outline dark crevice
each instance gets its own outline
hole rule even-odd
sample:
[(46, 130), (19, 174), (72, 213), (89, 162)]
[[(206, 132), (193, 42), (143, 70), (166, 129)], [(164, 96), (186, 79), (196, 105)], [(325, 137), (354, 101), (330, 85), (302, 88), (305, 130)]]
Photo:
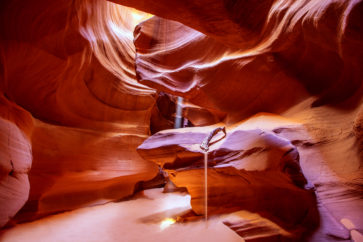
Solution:
[(15, 176), (14, 172), (15, 174), (15, 170), (14, 165), (12, 160), (10, 160), (10, 163), (12, 168), (10, 172), (9, 171), (9, 176), (15, 177), (13, 176)]

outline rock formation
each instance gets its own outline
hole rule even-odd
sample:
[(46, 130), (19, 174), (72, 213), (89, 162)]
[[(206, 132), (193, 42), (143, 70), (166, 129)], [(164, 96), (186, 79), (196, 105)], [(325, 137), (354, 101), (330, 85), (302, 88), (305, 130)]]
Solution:
[[(202, 215), (201, 167), (203, 156), (199, 146), (214, 124), (226, 126), (228, 135), (224, 140), (213, 146), (210, 152), (210, 213), (217, 213), (246, 209), (268, 217), (297, 238), (317, 227), (310, 240), (350, 239), (356, 233), (363, 233), (362, 174), (362, 152), (363, 0), (301, 0), (267, 0), (261, 1), (205, 0), (166, 1), (100, 0), (66, 0), (46, 1), (14, 0), (0, 2), (0, 165), (0, 227), (17, 213), (16, 221), (26, 221), (48, 214), (125, 198), (133, 194), (143, 181), (148, 181), (158, 174), (158, 165), (169, 172), (169, 177), (176, 185), (186, 187), (191, 194), (193, 211)], [(280, 232), (260, 221), (250, 224), (245, 221), (225, 223), (245, 237), (254, 236), (255, 226), (279, 238)], [(200, 126), (181, 130), (163, 130), (173, 128), (176, 96), (183, 97), (183, 116), (188, 126)], [(148, 14), (126, 7), (133, 7)]]
[[(122, 8), (100, 1), (96, 3), (81, 2), (75, 7), (71, 1), (58, 1), (50, 3), (46, 1), (8, 1), (2, 3), (1, 14), (1, 49), (3, 66), (1, 83), (2, 103), (0, 111), (2, 115), (1, 136), (2, 167), (1, 178), (1, 225), (3, 225), (28, 201), (19, 216), (20, 220), (27, 220), (36, 216), (124, 198), (132, 195), (138, 182), (152, 179), (159, 172), (156, 166), (140, 158), (136, 152), (136, 147), (149, 135), (151, 111), (155, 102), (155, 91), (136, 83), (134, 68), (134, 50), (132, 46), (132, 24), (115, 28), (114, 23), (99, 18), (102, 11), (113, 9), (122, 12)], [(130, 29), (127, 37), (110, 33), (109, 41), (116, 41), (123, 49), (122, 55), (116, 56), (118, 67), (107, 65), (107, 60), (102, 58), (101, 48), (109, 54), (112, 50), (105, 48), (116, 43), (100, 42), (100, 31), (109, 31), (111, 27), (118, 31)], [(119, 15), (117, 20), (131, 15), (129, 11), (127, 16)], [(85, 11), (90, 6), (94, 12), (90, 13)], [(92, 25), (93, 21), (99, 21), (97, 26)]]
[(0, 226), (5, 225), (9, 219), (17, 213), (25, 203), (27, 201), (29, 193), (29, 186), (28, 173), (30, 169), (32, 161), (32, 149), (30, 141), (31, 132), (33, 124), (30, 114), (13, 103), (9, 102), (1, 93), (0, 98), (0, 182), (1, 189), (0, 190)]
[[(153, 17), (139, 25), (135, 32), (135, 44), (137, 52), (136, 63), (136, 70), (142, 83), (173, 94), (185, 97), (190, 102), (217, 112), (223, 112), (228, 114), (229, 122), (234, 122), (260, 111), (280, 112), (306, 97), (306, 92), (301, 84), (287, 74), (272, 54), (258, 55), (244, 52), (237, 48), (230, 48), (203, 34), (176, 22)], [(154, 35), (159, 31), (165, 31), (164, 35)]]
[[(191, 64), (203, 57), (199, 55), (205, 48), (208, 58), (203, 63), (205, 68), (207, 63), (224, 63), (230, 58), (236, 59), (241, 73), (253, 69), (257, 70), (263, 66), (281, 68), (283, 73), (303, 84), (311, 94), (322, 94), (321, 99), (315, 102), (314, 105), (341, 101), (354, 93), (361, 85), (361, 77), (362, 37), (362, 27), (361, 14), (363, 6), (361, 1), (327, 1), (311, 0), (295, 2), (291, 1), (264, 1), (257, 3), (250, 1), (237, 2), (232, 0), (222, 1), (218, 0), (188, 1), (179, 2), (161, 1), (151, 6), (144, 1), (114, 0), (114, 2), (133, 7), (171, 20), (175, 20), (199, 31), (225, 45), (238, 48), (238, 54), (229, 55), (230, 51), (225, 51), (222, 57), (215, 52), (208, 51), (207, 44), (197, 51), (190, 46), (197, 44), (192, 39), (205, 37), (185, 28), (175, 30), (171, 21), (163, 24), (166, 34), (156, 34), (159, 28), (154, 28), (155, 34), (151, 35), (154, 39), (151, 43), (159, 43), (150, 46), (148, 52), (156, 51), (154, 55), (145, 57), (159, 60), (155, 64), (168, 70), (168, 75), (164, 75), (163, 79), (170, 79), (165, 85), (166, 88), (171, 79), (176, 82), (177, 78), (167, 78), (176, 73), (186, 73), (189, 68), (189, 77), (184, 74), (183, 79), (187, 79), (191, 82), (193, 69)], [(186, 47), (185, 51), (196, 52), (197, 59), (189, 63), (184, 58), (169, 68), (163, 64), (163, 57), (168, 51), (156, 52), (162, 46), (175, 50)], [(273, 70), (274, 75), (264, 75), (264, 79), (268, 79), (274, 83), (287, 77), (275, 77), (279, 70)], [(150, 34), (148, 23), (142, 23), (136, 31), (141, 33), (145, 32)], [(270, 68), (260, 69), (261, 73), (247, 76), (249, 80), (254, 80)], [(198, 71), (194, 82), (203, 82), (204, 75)], [(186, 35), (190, 43), (186, 43), (186, 37), (179, 38)], [(164, 71), (153, 68), (156, 73)], [(251, 67), (251, 62), (255, 63), (257, 67)], [(242, 84), (247, 77), (239, 80)], [(187, 88), (185, 83), (178, 86)], [(222, 72), (220, 65), (216, 65), (218, 69)], [(232, 74), (229, 79), (236, 78)], [(150, 76), (144, 79), (151, 80)], [(183, 31), (188, 34), (182, 35)]]
[[(236, 128), (228, 130), (226, 138), (221, 140), (219, 144), (212, 145), (208, 153), (208, 213), (212, 214), (236, 211), (243, 209), (252, 212), (258, 212), (273, 218), (284, 225), (289, 229), (296, 229), (300, 226), (305, 226), (311, 229), (319, 222), (313, 193), (303, 189), (306, 181), (300, 170), (299, 159), (299, 154), (295, 146), (285, 139), (279, 137), (275, 134), (257, 129), (253, 130), (243, 130), (243, 124)], [(192, 208), (197, 214), (204, 214), (204, 181), (203, 152), (199, 146), (208, 134), (205, 128), (186, 128), (181, 131), (177, 130), (170, 130), (159, 132), (148, 139), (137, 149), (141, 156), (160, 165), (168, 172), (171, 180), (179, 187), (186, 187), (192, 198), (191, 202)]]
[[(228, 124), (233, 124), (258, 112), (264, 111), (281, 114), (285, 117), (299, 120), (303, 124), (303, 128), (279, 127), (271, 131), (291, 141), (299, 150), (303, 172), (311, 186), (316, 190), (321, 221), (321, 225), (314, 238), (334, 238), (349, 239), (349, 234), (339, 221), (347, 218), (360, 229), (362, 213), (357, 213), (362, 207), (361, 189), (362, 165), (359, 107), (362, 101), (362, 24), (362, 9), (363, 5), (361, 1), (302, 1), (298, 2), (286, 1), (265, 1), (259, 5), (250, 1), (243, 2), (206, 0), (196, 3), (189, 1), (166, 4), (160, 2), (152, 6), (147, 5), (144, 1), (133, 2), (126, 0), (121, 0), (116, 2), (131, 6), (153, 13), (167, 19), (153, 18), (140, 24), (135, 31), (135, 45), (137, 50), (136, 67), (140, 82), (164, 91), (185, 97), (189, 101), (210, 110), (223, 111), (227, 115), (224, 121)], [(190, 161), (189, 157), (182, 152), (181, 158), (176, 158), (178, 165), (182, 159)], [(177, 13), (170, 9), (179, 9)], [(193, 31), (190, 27), (202, 32)], [(318, 107), (326, 104), (334, 105)]]

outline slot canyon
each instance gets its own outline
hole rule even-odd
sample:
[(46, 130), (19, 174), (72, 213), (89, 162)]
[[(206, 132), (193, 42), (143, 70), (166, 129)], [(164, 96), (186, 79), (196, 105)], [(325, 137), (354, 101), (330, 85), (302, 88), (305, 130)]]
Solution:
[(246, 241), (363, 241), (363, 0), (156, 0), (2, 0), (0, 6), (0, 241), (8, 242), (21, 241), (194, 241), (223, 242)]

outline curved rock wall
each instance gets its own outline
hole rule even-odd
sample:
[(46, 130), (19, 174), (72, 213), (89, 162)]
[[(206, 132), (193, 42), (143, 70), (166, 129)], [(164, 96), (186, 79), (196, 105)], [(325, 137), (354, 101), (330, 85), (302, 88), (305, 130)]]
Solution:
[[(8, 210), (1, 219), (2, 226), (11, 217), (28, 201), (17, 219), (26, 220), (37, 216), (123, 198), (132, 195), (138, 182), (151, 179), (159, 172), (155, 165), (140, 158), (136, 152), (136, 147), (149, 135), (151, 111), (155, 103), (155, 91), (136, 82), (134, 67), (133, 27), (135, 23), (125, 22), (131, 15), (131, 10), (103, 1), (57, 1), (51, 2), (40, 1), (7, 1), (1, 4), (1, 48), (3, 67), (0, 89), (5, 101), (10, 100), (26, 110), (35, 118), (34, 127), (26, 126), (27, 138), (22, 138), (23, 123), (26, 119), (18, 117), (10, 121), (2, 121), (2, 150), (7, 157), (7, 149), (12, 150), (14, 172), (10, 168), (8, 157), (4, 160), (1, 194), (13, 194), (12, 203), (0, 207)], [(100, 17), (102, 13), (113, 18), (113, 22)], [(105, 59), (105, 55), (113, 54), (113, 59)], [(116, 50), (115, 46), (122, 47), (122, 51)], [(2, 105), (0, 112), (7, 112)], [(15, 111), (9, 111), (13, 115), (17, 116)], [(29, 189), (28, 172), (30, 183), (30, 194)], [(24, 157), (20, 157), (17, 153), (21, 153)], [(13, 182), (14, 176), (19, 178)], [(10, 143), (6, 144), (8, 138)]]
[[(362, 27), (361, 14), (363, 6), (362, 1), (321, 1), (317, 0), (295, 1), (264, 1), (257, 3), (253, 1), (242, 1), (244, 2), (213, 0), (173, 2), (161, 2), (151, 5), (143, 1), (115, 0), (115, 2), (140, 9), (184, 24), (204, 33), (202, 34), (168, 20), (151, 19), (143, 23), (136, 29), (135, 44), (138, 50), (137, 67), (142, 83), (160, 88), (190, 98), (196, 97), (196, 89), (200, 89), (201, 97), (193, 102), (211, 107), (211, 100), (216, 107), (224, 104), (223, 109), (230, 110), (241, 106), (243, 97), (234, 105), (227, 98), (219, 96), (228, 90), (230, 99), (239, 97), (242, 90), (248, 101), (254, 100), (261, 105), (250, 109), (254, 111), (281, 111), (274, 107), (269, 110), (272, 104), (271, 100), (262, 100), (257, 94), (264, 87), (269, 89), (272, 93), (263, 93), (261, 97), (273, 93), (280, 93), (283, 98), (289, 93), (289, 88), (297, 90), (296, 82), (302, 84), (309, 93), (322, 97), (312, 105), (317, 106), (328, 103), (336, 103), (351, 97), (361, 86), (362, 66)], [(215, 90), (207, 89), (210, 82), (222, 88), (217, 94)], [(283, 106), (287, 102), (294, 104), (295, 100), (282, 99), (278, 106)], [(274, 90), (273, 83), (282, 85), (280, 90)], [(251, 103), (243, 102), (243, 107)], [(259, 87), (254, 89), (252, 83)], [(238, 88), (239, 83), (244, 89)], [(245, 117), (251, 113), (245, 113)]]
[(0, 227), (4, 226), (21, 208), (24, 205), (28, 198), (29, 192), (29, 184), (28, 173), (30, 169), (32, 161), (32, 149), (30, 139), (33, 123), (30, 114), (13, 103), (10, 102), (0, 93)]
[[(362, 101), (363, 52), (362, 1), (278, 1), (263, 1), (258, 3), (251, 1), (222, 1), (214, 0), (159, 3), (151, 6), (142, 1), (117, 0), (116, 2), (148, 11), (168, 19), (152, 18), (140, 24), (135, 31), (135, 44), (137, 49), (136, 66), (140, 82), (164, 91), (185, 97), (188, 101), (209, 109), (227, 112), (226, 124), (232, 124), (258, 112), (265, 111), (276, 113), (299, 121), (304, 127), (300, 129), (284, 127), (274, 130), (275, 133), (290, 140), (300, 152), (302, 170), (310, 185), (316, 192), (321, 222), (319, 229), (313, 236), (312, 240), (335, 238), (349, 239), (349, 232), (341, 222), (347, 219), (353, 223), (355, 229), (362, 231), (361, 215), (362, 200), (359, 194), (361, 190), (362, 165), (360, 129), (361, 115), (358, 111)], [(178, 180), (187, 187), (196, 174), (189, 176), (187, 171), (179, 171), (185, 179)], [(183, 160), (190, 161), (196, 158), (176, 149), (180, 154), (176, 159), (178, 165)], [(260, 120), (257, 125), (264, 127), (266, 121)], [(198, 188), (193, 196), (198, 197)], [(193, 31), (190, 27), (202, 32)], [(171, 9), (178, 9), (177, 13)]]
[[(225, 175), (243, 189), (249, 189), (243, 183), (246, 179), (270, 191), (283, 190), (269, 185), (275, 180), (293, 194), (299, 194), (310, 204), (312, 196), (301, 188), (304, 174), (310, 187), (315, 187), (324, 236), (348, 239), (350, 234), (340, 225), (340, 219), (351, 219), (358, 231), (362, 231), (360, 190), (361, 184), (361, 114), (358, 110), (362, 95), (363, 58), (362, 37), (362, 1), (279, 0), (253, 1), (214, 0), (158, 1), (151, 4), (147, 1), (114, 0), (114, 2), (159, 15), (143, 22), (135, 28), (134, 15), (144, 18), (151, 17), (105, 1), (73, 1), (17, 0), (0, 2), (1, 57), (0, 106), (1, 126), (1, 181), (2, 187), (0, 200), (6, 210), (1, 218), (2, 225), (15, 214), (27, 199), (29, 188), (26, 177), (31, 163), (29, 199), (18, 219), (28, 219), (35, 214), (41, 215), (122, 198), (132, 194), (137, 182), (151, 179), (157, 172), (157, 165), (142, 159), (134, 150), (150, 133), (150, 118), (154, 132), (171, 127), (174, 101), (162, 99), (160, 91), (185, 97), (184, 116), (195, 126), (211, 124), (222, 121), (231, 125), (264, 110), (300, 121), (299, 128), (284, 126), (271, 130), (265, 127), (266, 120), (253, 120), (260, 130), (273, 132), (278, 144), (267, 151), (252, 149), (262, 160), (286, 163), (281, 157), (286, 151), (279, 146), (282, 136), (300, 156), (301, 171), (292, 157), (286, 171), (274, 166), (269, 170), (250, 177), (246, 167), (240, 165), (250, 156), (241, 151), (241, 146), (231, 150), (232, 144), (243, 145), (243, 136), (212, 155), (216, 166), (213, 175), (217, 191), (223, 192)], [(186, 151), (178, 139), (171, 145), (172, 138), (180, 137), (182, 131), (166, 131), (170, 135), (161, 146), (153, 149), (162, 152), (147, 158), (158, 163), (171, 163), (163, 167), (177, 171), (175, 182), (191, 187), (195, 211), (200, 211), (200, 186), (189, 184), (201, 175), (201, 169), (177, 170), (184, 166), (200, 165), (201, 153)], [(268, 212), (293, 223), (303, 221), (303, 209), (315, 207), (297, 203), (296, 217), (290, 217), (286, 210)], [(187, 134), (183, 139), (196, 145), (204, 135)], [(156, 140), (160, 133), (149, 139), (155, 141), (150, 147), (159, 144)], [(259, 211), (269, 205), (261, 204), (252, 211)], [(242, 195), (235, 200), (242, 202), (247, 198)], [(216, 210), (220, 200), (216, 199), (213, 206)], [(296, 204), (288, 198), (283, 202)], [(327, 103), (336, 105), (316, 107)], [(257, 197), (264, 198), (266, 194), (260, 193)], [(223, 167), (223, 162), (227, 162), (229, 167)], [(13, 201), (5, 204), (5, 199)], [(283, 206), (272, 202), (276, 207)]]
[[(212, 214), (243, 210), (260, 213), (270, 218), (283, 226), (288, 230), (307, 229), (313, 229), (318, 223), (319, 219), (313, 193), (303, 189), (306, 181), (301, 171), (299, 161), (299, 153), (296, 147), (287, 140), (272, 133), (257, 129), (243, 130), (243, 124), (235, 128), (227, 128), (227, 136), (217, 143), (211, 146), (208, 152), (208, 213)], [(138, 147), (138, 152), (146, 159), (161, 165), (169, 174), (169, 179), (179, 187), (186, 187), (191, 196), (192, 209), (198, 214), (204, 214), (204, 184), (203, 153), (199, 146), (213, 127), (204, 128), (186, 128), (181, 131), (177, 130), (162, 131), (148, 138), (143, 144)]]
[(166, 92), (185, 97), (190, 102), (217, 112), (223, 112), (229, 114), (230, 122), (234, 122), (260, 111), (281, 112), (306, 96), (303, 86), (295, 79), (288, 75), (284, 69), (277, 61), (273, 54), (258, 55), (235, 48), (230, 48), (201, 33), (176, 22), (153, 17), (139, 25), (135, 31), (135, 44), (137, 52), (136, 63), (136, 69), (140, 82)]

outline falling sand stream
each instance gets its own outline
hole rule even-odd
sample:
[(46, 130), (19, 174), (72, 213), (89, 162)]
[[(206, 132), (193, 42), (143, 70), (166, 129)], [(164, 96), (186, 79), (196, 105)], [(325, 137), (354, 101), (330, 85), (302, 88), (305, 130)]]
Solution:
[(204, 208), (206, 227), (208, 227), (208, 178), (207, 174), (208, 162), (208, 151), (205, 151), (204, 154)]
[[(204, 211), (205, 217), (206, 227), (208, 227), (208, 222), (207, 224), (208, 218), (208, 171), (207, 173), (208, 165), (208, 154), (209, 146), (221, 140), (225, 137), (226, 137), (226, 132), (225, 127), (220, 127), (216, 128), (205, 138), (200, 146), (200, 147), (203, 151), (204, 155)], [(224, 136), (220, 138), (213, 142), (211, 142), (212, 138), (220, 131), (223, 131), (224, 135)]]

